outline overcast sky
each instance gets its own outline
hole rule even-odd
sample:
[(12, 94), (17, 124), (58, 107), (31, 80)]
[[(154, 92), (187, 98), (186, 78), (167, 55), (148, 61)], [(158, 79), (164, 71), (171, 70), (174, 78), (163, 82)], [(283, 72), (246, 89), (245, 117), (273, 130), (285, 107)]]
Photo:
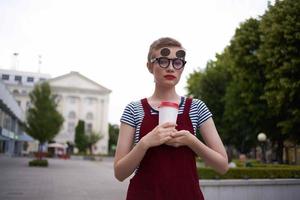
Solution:
[(141, 0), (111, 0), (107, 1), (95, 0), (0, 0), (0, 69), (12, 69), (12, 53), (19, 53), (18, 59), (19, 61), (18, 70), (35, 72), (39, 70), (38, 55), (42, 56), (41, 72), (50, 74), (52, 78), (73, 71), (77, 71), (85, 76), (112, 90), (110, 97), (109, 122), (119, 124), (119, 120), (124, 108), (129, 102), (150, 96), (152, 93), (154, 84), (152, 75), (147, 71), (146, 64), (149, 45), (158, 38), (168, 36), (173, 37), (181, 42), (187, 51), (187, 64), (180, 83), (177, 87), (178, 94), (186, 95), (185, 87), (187, 76), (195, 70), (204, 69), (208, 60), (215, 60), (215, 53), (221, 53), (230, 41), (240, 23), (251, 17), (257, 18), (267, 10), (268, 0), (153, 0), (149, 1)]

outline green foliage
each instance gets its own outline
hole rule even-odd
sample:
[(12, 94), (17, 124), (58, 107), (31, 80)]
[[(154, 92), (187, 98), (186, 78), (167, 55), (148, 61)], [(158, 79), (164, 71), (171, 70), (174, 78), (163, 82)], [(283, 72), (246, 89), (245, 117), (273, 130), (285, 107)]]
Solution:
[(276, 1), (274, 6), (270, 5), (268, 11), (259, 19), (249, 19), (242, 23), (237, 29), (231, 41), (222, 54), (216, 56), (216, 61), (209, 61), (204, 71), (195, 71), (189, 76), (187, 84), (188, 94), (205, 102), (213, 114), (214, 120), (222, 138), (226, 144), (233, 144), (240, 152), (245, 153), (249, 152), (250, 148), (257, 144), (257, 140), (256, 135), (260, 132), (265, 132), (270, 140), (277, 144), (277, 160), (282, 163), (282, 157), (283, 141), (286, 139), (291, 139), (296, 142), (300, 140), (299, 128), (300, 124), (300, 110), (299, 106), (300, 98), (300, 12), (300, 1), (284, 0), (282, 1)]
[(109, 151), (110, 153), (114, 153), (114, 148), (116, 147), (118, 139), (119, 132), (119, 128), (118, 125), (115, 125), (109, 124)]
[(278, 118), (276, 126), (280, 128), (280, 133), (286, 137), (291, 137), (298, 140), (300, 139), (299, 129), (300, 121), (300, 109), (299, 105), (300, 99), (300, 47), (300, 1), (288, 0), (276, 1), (275, 6), (269, 6), (269, 10), (261, 17), (262, 44), (259, 51), (259, 55), (262, 63), (266, 66), (265, 71), (267, 81), (265, 87), (265, 92), (263, 96), (267, 102), (271, 113)]
[(58, 133), (62, 125), (64, 120), (61, 114), (56, 110), (57, 106), (56, 99), (54, 95), (52, 95), (50, 85), (46, 82), (36, 85), (31, 93), (29, 94), (31, 103), (32, 106), (28, 109), (27, 116), (26, 126), (25, 130), (30, 136), (36, 139), (42, 144), (53, 139)]
[(35, 160), (29, 161), (29, 166), (40, 167), (48, 167), (48, 161), (47, 160), (43, 160), (37, 159), (39, 160)]
[(201, 99), (202, 95), (200, 94), (202, 93), (200, 89), (200, 81), (203, 74), (203, 72), (199, 71), (194, 71), (193, 73), (189, 74), (189, 76), (187, 80), (187, 84), (186, 88), (188, 92), (188, 95), (197, 98)]
[(214, 171), (213, 169), (209, 168), (198, 168), (198, 172), (200, 179), (261, 179), (280, 178), (299, 178), (300, 176), (300, 168), (298, 167), (290, 167), (286, 168), (282, 167), (277, 167), (271, 168), (273, 167), (263, 168), (255, 168), (251, 167), (253, 168), (233, 168), (229, 169), (227, 173), (223, 175), (221, 175)]
[(75, 129), (75, 144), (78, 149), (79, 149), (79, 153), (81, 153), (85, 154), (88, 148), (90, 153), (94, 152), (92, 150), (93, 145), (97, 143), (103, 136), (94, 132), (93, 132), (86, 134), (85, 131), (85, 123), (83, 120), (79, 120)]
[(92, 132), (92, 133), (85, 135), (84, 136), (86, 141), (86, 145), (85, 149), (88, 148), (91, 154), (93, 152), (92, 149), (93, 145), (97, 143), (100, 139), (102, 139), (103, 136), (99, 134)]
[(263, 91), (264, 83), (265, 85), (263, 70), (264, 66), (259, 61), (257, 55), (257, 51), (260, 45), (260, 40), (259, 21), (255, 19), (249, 19), (241, 24), (235, 33), (228, 48), (229, 58), (231, 62), (229, 69), (232, 75), (232, 81), (228, 85), (225, 97), (225, 108), (224, 119), (229, 126), (226, 127), (227, 131), (232, 139), (232, 143), (236, 145), (241, 153), (247, 153), (256, 142), (256, 134), (265, 129), (262, 126), (267, 118), (267, 113), (265, 112), (266, 104), (261, 98)]
[[(188, 87), (187, 85), (188, 94), (196, 98), (203, 100), (213, 114), (214, 116), (214, 120), (222, 137), (227, 138), (225, 129), (223, 129), (224, 125), (223, 115), (224, 111), (224, 103), (225, 105), (224, 97), (226, 90), (227, 84), (230, 82), (231, 78), (230, 74), (228, 70), (229, 62), (227, 50), (225, 50), (223, 54), (216, 56), (218, 60), (208, 62), (206, 68), (204, 72), (198, 71), (200, 72), (195, 72), (188, 77)], [(225, 138), (225, 144), (226, 140)]]
[(76, 146), (79, 150), (79, 152), (85, 152), (85, 151), (87, 147), (87, 138), (85, 136), (85, 122), (83, 120), (79, 120), (77, 125), (75, 129), (75, 144)]

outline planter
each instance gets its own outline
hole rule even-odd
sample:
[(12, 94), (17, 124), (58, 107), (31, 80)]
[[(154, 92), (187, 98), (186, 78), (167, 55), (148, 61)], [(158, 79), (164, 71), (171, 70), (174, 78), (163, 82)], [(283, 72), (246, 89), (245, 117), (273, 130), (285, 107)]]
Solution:
[(230, 179), (226, 180), (200, 180), (200, 186), (206, 200), (216, 200), (220, 199), (225, 200), (262, 200), (266, 199), (279, 200), (285, 199), (286, 200), (299, 200), (300, 194), (300, 179), (250, 179), (246, 180), (238, 179)]

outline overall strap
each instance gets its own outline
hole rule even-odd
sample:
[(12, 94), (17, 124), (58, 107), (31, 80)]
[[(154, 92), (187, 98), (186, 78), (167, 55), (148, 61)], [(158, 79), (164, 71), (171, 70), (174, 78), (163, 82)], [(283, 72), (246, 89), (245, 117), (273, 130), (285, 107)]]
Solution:
[(141, 102), (144, 110), (144, 114), (147, 115), (151, 115), (151, 108), (147, 100), (147, 98), (143, 98), (142, 100), (141, 98)]
[(192, 102), (192, 98), (186, 98), (186, 100), (184, 108), (183, 115), (184, 115), (188, 117), (189, 117), (189, 114)]

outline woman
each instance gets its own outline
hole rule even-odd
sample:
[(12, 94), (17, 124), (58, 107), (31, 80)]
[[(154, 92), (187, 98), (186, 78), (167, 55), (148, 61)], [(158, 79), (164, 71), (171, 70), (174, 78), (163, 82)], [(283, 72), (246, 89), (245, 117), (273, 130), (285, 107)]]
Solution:
[[(173, 38), (161, 38), (153, 42), (149, 49), (147, 65), (149, 72), (153, 74), (155, 82), (155, 88), (152, 96), (131, 103), (127, 105), (122, 116), (118, 142), (116, 150), (114, 166), (115, 176), (121, 182), (135, 172), (133, 177), (130, 182), (127, 194), (127, 200), (147, 199), (156, 200), (176, 199), (197, 200), (203, 199), (198, 180), (195, 158), (199, 156), (216, 171), (223, 174), (228, 170), (228, 161), (226, 151), (213, 122), (212, 115), (206, 106), (201, 100), (182, 97), (176, 93), (175, 87), (179, 81), (185, 65), (185, 51), (181, 44)], [(167, 101), (179, 103), (179, 111), (176, 124), (168, 122), (158, 126), (158, 107), (161, 101)], [(199, 129), (205, 143), (201, 142), (196, 136), (196, 129)]]

